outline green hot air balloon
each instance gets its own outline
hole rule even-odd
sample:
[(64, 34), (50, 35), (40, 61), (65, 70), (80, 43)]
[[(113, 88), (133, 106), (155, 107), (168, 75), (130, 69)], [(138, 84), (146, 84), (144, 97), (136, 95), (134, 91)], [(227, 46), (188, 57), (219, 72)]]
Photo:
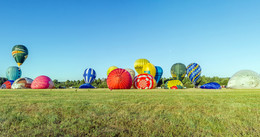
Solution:
[(28, 56), (28, 49), (23, 45), (15, 45), (12, 49), (12, 55), (17, 63), (19, 67), (20, 67), (27, 58)]
[(171, 74), (174, 80), (178, 80), (182, 81), (184, 78), (186, 74), (186, 66), (184, 64), (180, 63), (175, 63), (177, 64), (172, 65), (171, 70)]

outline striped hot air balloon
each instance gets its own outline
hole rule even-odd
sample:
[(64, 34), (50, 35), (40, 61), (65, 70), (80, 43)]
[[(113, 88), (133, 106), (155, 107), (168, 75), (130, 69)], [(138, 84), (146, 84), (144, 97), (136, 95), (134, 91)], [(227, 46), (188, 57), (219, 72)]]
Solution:
[(196, 63), (190, 63), (192, 64), (188, 65), (187, 70), (187, 76), (194, 85), (196, 86), (200, 83), (201, 69), (200, 65), (199, 65)]
[(28, 49), (23, 45), (15, 45), (12, 49), (12, 55), (14, 58), (18, 66), (20, 67), (24, 62), (27, 58), (28, 56)]
[(83, 77), (84, 77), (85, 83), (89, 83), (90, 85), (93, 81), (94, 83), (95, 77), (96, 79), (96, 74), (95, 70), (91, 68), (87, 68), (84, 72)]

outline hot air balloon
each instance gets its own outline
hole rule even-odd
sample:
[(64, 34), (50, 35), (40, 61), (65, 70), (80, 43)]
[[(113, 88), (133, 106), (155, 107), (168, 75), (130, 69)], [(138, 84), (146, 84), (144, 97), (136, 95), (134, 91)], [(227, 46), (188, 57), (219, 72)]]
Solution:
[(187, 68), (187, 76), (190, 80), (195, 86), (198, 86), (199, 82), (200, 84), (201, 78), (200, 80), (201, 71), (201, 67), (196, 63), (191, 63)]
[(133, 82), (135, 75), (135, 71), (132, 69), (128, 68), (124, 69), (127, 70), (130, 74)]
[(221, 89), (221, 88), (220, 84), (219, 84), (215, 82), (213, 82), (205, 84), (200, 87), (202, 89)]
[(115, 69), (119, 68), (115, 66), (112, 66), (108, 68), (107, 73), (107, 77), (109, 74), (109, 73)]
[(151, 63), (146, 59), (139, 59), (135, 61), (134, 66), (135, 69), (138, 74), (142, 74), (143, 68), (144, 65), (148, 63)]
[(156, 70), (156, 74), (154, 78), (155, 79), (157, 84), (158, 84), (163, 74), (163, 69), (159, 66), (155, 66)]
[(89, 83), (90, 85), (93, 81), (94, 83), (95, 77), (96, 79), (96, 74), (95, 70), (91, 68), (87, 68), (84, 72), (83, 77), (84, 77), (85, 83)]
[(115, 89), (130, 89), (132, 85), (132, 79), (130, 74), (127, 70), (119, 68), (117, 69), (116, 69), (110, 72), (107, 79), (107, 83), (108, 87), (110, 90)]
[(157, 85), (157, 83), (155, 79), (153, 79), (153, 89), (155, 89)]
[(32, 79), (28, 78), (24, 77), (26, 78), (20, 78), (14, 81), (14, 82), (11, 87), (13, 89), (26, 89), (31, 88), (31, 85), (33, 81)]
[(52, 89), (54, 88), (54, 84), (52, 80), (47, 76), (41, 75), (43, 76), (38, 76), (38, 77), (34, 79), (31, 85), (31, 88), (34, 89)]
[(148, 74), (139, 74), (139, 75), (135, 77), (134, 82), (134, 87), (138, 89), (153, 89), (154, 87), (154, 83), (155, 81), (152, 75)]
[(80, 89), (85, 89), (92, 88), (96, 88), (94, 87), (89, 83), (84, 83), (86, 84), (82, 84), (79, 88)]
[(20, 68), (21, 64), (22, 65), (27, 58), (28, 56), (28, 49), (23, 45), (15, 45), (12, 49), (12, 55)]
[(14, 81), (19, 78), (21, 77), (22, 73), (21, 69), (15, 66), (12, 66), (8, 68), (6, 72), (6, 76), (8, 79), (9, 80), (13, 80)]
[(11, 87), (14, 81), (13, 80), (9, 80), (5, 82), (4, 82), (0, 88), (1, 89), (11, 89)]
[(154, 78), (156, 74), (156, 69), (154, 65), (150, 63), (148, 63), (143, 66), (142, 74), (149, 74), (153, 76)]
[(169, 89), (182, 89), (184, 87), (182, 82), (179, 80), (169, 80), (171, 81), (167, 81), (165, 85), (166, 88)]
[(182, 81), (184, 78), (186, 74), (186, 66), (184, 64), (180, 63), (175, 63), (177, 64), (172, 65), (171, 70), (171, 74), (174, 80), (178, 80)]

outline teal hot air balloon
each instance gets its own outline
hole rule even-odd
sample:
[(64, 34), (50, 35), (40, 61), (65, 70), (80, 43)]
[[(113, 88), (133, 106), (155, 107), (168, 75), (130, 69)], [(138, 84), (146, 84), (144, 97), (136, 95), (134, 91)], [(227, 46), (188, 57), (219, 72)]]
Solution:
[(180, 63), (175, 63), (177, 64), (172, 65), (171, 70), (171, 74), (174, 80), (178, 80), (182, 81), (184, 78), (186, 74), (186, 66), (184, 64)]
[(156, 74), (154, 78), (156, 80), (157, 84), (158, 84), (163, 74), (163, 69), (159, 66), (155, 66), (156, 70)]
[(12, 66), (8, 68), (6, 72), (6, 76), (8, 79), (9, 80), (13, 80), (14, 81), (19, 78), (21, 77), (22, 73), (22, 72), (20, 68), (15, 66)]

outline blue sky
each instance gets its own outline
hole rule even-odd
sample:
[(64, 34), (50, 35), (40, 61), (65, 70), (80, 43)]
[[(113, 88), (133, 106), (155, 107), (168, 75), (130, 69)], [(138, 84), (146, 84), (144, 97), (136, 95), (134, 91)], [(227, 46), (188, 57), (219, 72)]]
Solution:
[(16, 64), (11, 54), (11, 50), (14, 45), (21, 44), (25, 45), (29, 50), (29, 56), (25, 63), (21, 66), (23, 73), (22, 77), (26, 77), (35, 78), (40, 75), (46, 75), (52, 78), (61, 81), (82, 79), (83, 70), (90, 67), (96, 70), (98, 79), (106, 77), (106, 72), (109, 67), (114, 65), (123, 68), (134, 68), (134, 63), (136, 59), (145, 58), (155, 65), (160, 66), (164, 69), (164, 73), (163, 77), (170, 77), (170, 68), (175, 63), (181, 62), (187, 65), (193, 62), (199, 63), (202, 68), (202, 74), (208, 76), (230, 77), (237, 71), (243, 69), (249, 69), (260, 73), (260, 64), (258, 63), (260, 58), (260, 1), (258, 0), (103, 0), (2, 0), (0, 3), (0, 39), (1, 51), (0, 77), (5, 77), (6, 69), (10, 66), (15, 66)]

